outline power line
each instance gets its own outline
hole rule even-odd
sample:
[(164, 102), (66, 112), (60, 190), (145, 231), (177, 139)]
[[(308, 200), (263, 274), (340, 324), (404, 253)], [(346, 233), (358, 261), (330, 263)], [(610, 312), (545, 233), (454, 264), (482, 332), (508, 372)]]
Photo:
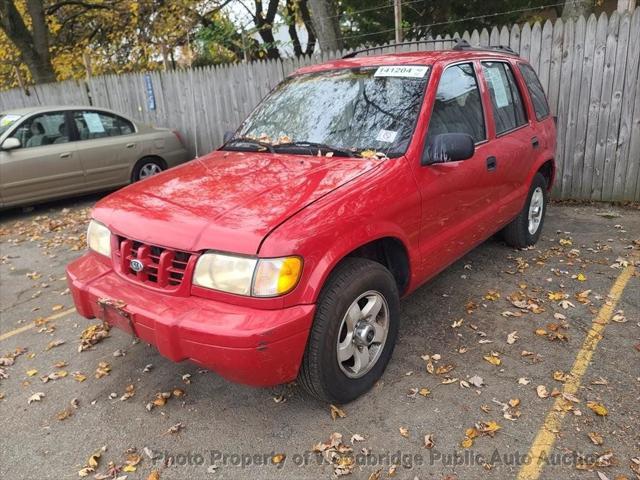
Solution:
[[(452, 20), (444, 21), (421, 25), (413, 25), (403, 28), (403, 30), (426, 28), (457, 23), (485, 18), (491, 18), (506, 15), (513, 13), (521, 13), (529, 11), (541, 10), (546, 8), (550, 8), (564, 5), (564, 3), (557, 3), (525, 8), (473, 16)], [(348, 39), (372, 36), (387, 33), (394, 32), (396, 28), (392, 28), (373, 32), (345, 36), (341, 36), (343, 40)], [(278, 46), (290, 45), (294, 41), (288, 41), (286, 42), (278, 42)], [(414, 0), (410, 2), (403, 2), (403, 6), (412, 3), (416, 3), (424, 0)]]
[[(550, 4), (534, 7), (517, 9), (501, 12), (473, 16), (457, 19), (421, 25), (411, 25), (402, 29), (406, 30), (431, 27), (445, 25), (467, 21), (494, 17), (511, 14), (512, 13), (522, 13), (522, 12), (538, 10), (564, 5), (564, 3), (558, 3), (554, 4)], [(374, 32), (345, 36), (342, 37), (343, 41), (345, 39), (358, 38), (367, 36), (378, 35), (384, 33), (394, 32), (395, 28), (391, 28)]]

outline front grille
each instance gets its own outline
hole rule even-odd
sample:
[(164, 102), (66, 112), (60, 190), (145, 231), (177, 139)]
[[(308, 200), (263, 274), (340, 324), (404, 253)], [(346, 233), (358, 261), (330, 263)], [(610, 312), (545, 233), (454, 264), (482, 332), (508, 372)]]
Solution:
[[(175, 250), (148, 244), (118, 236), (117, 243), (116, 259), (121, 273), (139, 282), (170, 290), (176, 290), (180, 288), (185, 278), (192, 271), (195, 255), (189, 252)], [(144, 267), (139, 271), (135, 271), (132, 267), (132, 260), (139, 260)]]

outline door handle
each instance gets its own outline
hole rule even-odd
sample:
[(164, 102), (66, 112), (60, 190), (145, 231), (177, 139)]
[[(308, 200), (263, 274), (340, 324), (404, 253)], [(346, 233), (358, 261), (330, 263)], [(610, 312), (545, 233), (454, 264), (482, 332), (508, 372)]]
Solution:
[(126, 148), (131, 148), (135, 147), (135, 143), (128, 143), (130, 144), (126, 144)]
[(68, 158), (72, 155), (71, 154), (70, 152), (60, 153), (60, 158)]
[(539, 146), (539, 142), (538, 138), (534, 136), (533, 138), (532, 136), (531, 142), (534, 149), (538, 148)]
[(486, 166), (488, 171), (495, 171), (497, 167), (497, 160), (495, 156), (491, 156), (486, 159)]

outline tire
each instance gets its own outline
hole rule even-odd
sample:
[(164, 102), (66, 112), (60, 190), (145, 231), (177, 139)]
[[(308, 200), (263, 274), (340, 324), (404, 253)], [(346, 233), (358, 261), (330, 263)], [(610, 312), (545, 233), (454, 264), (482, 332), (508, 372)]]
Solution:
[[(546, 179), (542, 174), (536, 173), (533, 180), (523, 209), (513, 221), (504, 228), (503, 233), (503, 237), (507, 244), (516, 248), (525, 248), (534, 245), (540, 237), (544, 222), (549, 196)], [(539, 219), (537, 225), (535, 221), (530, 222), (529, 214), (535, 215), (530, 210), (532, 207), (532, 200), (535, 208), (536, 204), (540, 209)]]
[[(399, 322), (399, 295), (394, 276), (381, 264), (361, 258), (346, 258), (336, 269), (328, 279), (319, 296), (316, 313), (299, 374), (299, 383), (313, 396), (323, 401), (343, 404), (351, 401), (370, 390), (383, 373), (391, 357), (397, 337)], [(358, 308), (363, 305), (366, 312), (368, 306), (381, 305), (380, 312), (374, 321), (378, 328), (374, 329), (374, 340), (382, 330), (386, 330), (384, 341), (371, 343), (367, 350), (371, 362), (367, 370), (364, 361), (356, 364), (356, 349), (360, 358), (365, 358), (360, 341), (364, 336), (368, 340), (373, 323), (362, 319), (354, 323), (362, 328), (352, 330), (352, 336), (347, 339), (349, 326), (347, 311), (355, 312), (354, 302), (359, 299)], [(352, 349), (355, 355), (347, 360), (338, 361), (338, 343), (340, 339), (344, 356)]]
[(166, 168), (163, 161), (153, 158), (144, 158), (139, 160), (134, 168), (132, 175), (132, 182), (136, 182), (152, 176), (165, 170)]

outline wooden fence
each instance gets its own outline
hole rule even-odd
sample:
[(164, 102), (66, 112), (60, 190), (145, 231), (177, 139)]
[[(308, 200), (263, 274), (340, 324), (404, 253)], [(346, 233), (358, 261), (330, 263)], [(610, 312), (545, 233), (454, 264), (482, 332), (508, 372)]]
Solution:
[[(537, 72), (548, 96), (552, 112), (558, 117), (557, 179), (554, 190), (555, 198), (612, 201), (640, 201), (640, 7), (632, 13), (593, 16), (572, 20), (498, 27), (435, 38), (436, 42), (405, 46), (381, 45), (372, 54), (394, 51), (439, 50), (452, 47), (454, 38), (463, 38), (473, 45), (507, 45), (529, 61)], [(182, 133), (193, 154), (201, 155), (220, 146), (225, 131), (234, 130), (265, 94), (281, 80), (300, 66), (324, 61), (341, 56), (343, 51), (295, 59), (275, 60), (164, 72), (148, 73), (155, 97), (155, 109), (149, 109), (147, 95), (148, 81), (143, 74), (110, 75), (92, 78), (87, 82), (70, 81), (30, 87), (30, 96), (18, 89), (0, 92), (0, 110), (32, 105), (89, 104), (110, 108), (149, 124), (176, 128)]]

